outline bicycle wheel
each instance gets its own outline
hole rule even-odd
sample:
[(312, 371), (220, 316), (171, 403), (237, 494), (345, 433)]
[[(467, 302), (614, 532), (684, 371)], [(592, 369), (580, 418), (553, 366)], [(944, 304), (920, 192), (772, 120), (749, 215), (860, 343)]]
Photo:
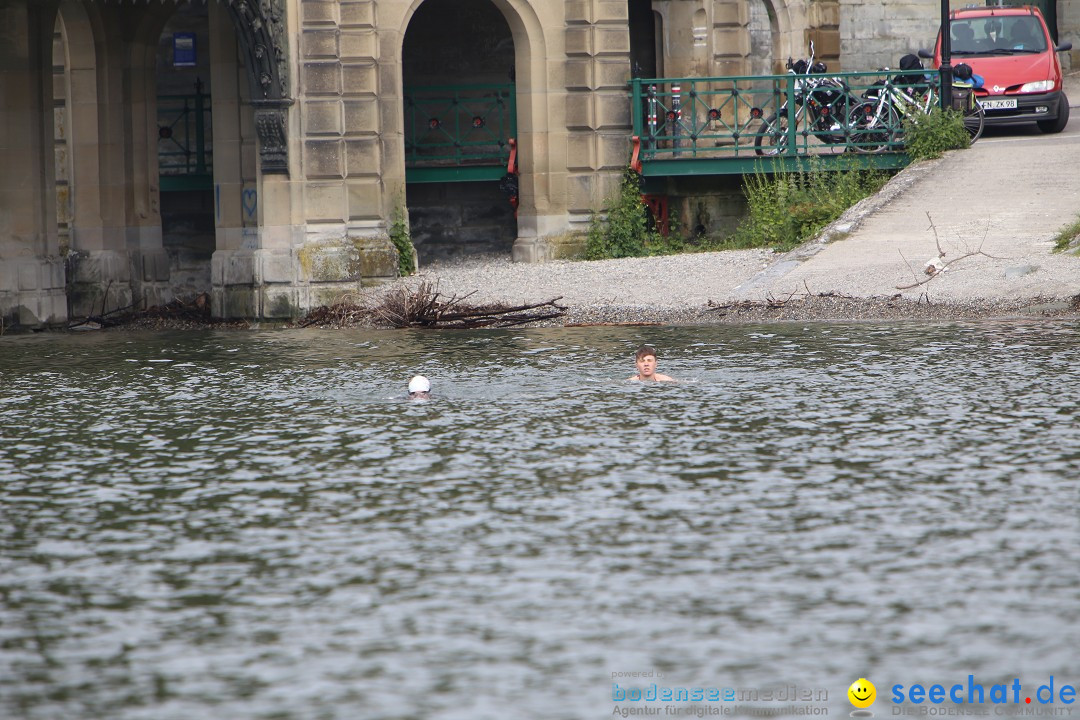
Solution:
[(983, 133), (985, 118), (985, 112), (978, 100), (973, 98), (973, 107), (964, 112), (964, 124), (969, 134), (971, 144), (979, 139)]
[(765, 118), (758, 130), (758, 134), (754, 142), (756, 154), (760, 156), (775, 156), (787, 154), (789, 139), (788, 113), (782, 108), (780, 114), (775, 113)]
[(855, 106), (849, 116), (849, 125), (851, 129), (851, 141), (855, 151), (863, 153), (880, 153), (896, 145), (901, 129), (899, 116), (895, 108), (890, 103), (879, 109), (879, 101), (868, 101)]

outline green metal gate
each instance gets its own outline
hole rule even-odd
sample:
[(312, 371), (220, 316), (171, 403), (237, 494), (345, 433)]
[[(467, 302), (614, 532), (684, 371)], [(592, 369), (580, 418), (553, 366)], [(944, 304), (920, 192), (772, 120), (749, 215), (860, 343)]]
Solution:
[(516, 133), (515, 85), (511, 83), (408, 87), (404, 88), (406, 182), (446, 182), (498, 180), (506, 175)]
[(160, 184), (161, 191), (194, 190), (212, 189), (213, 181), (211, 127), (211, 106), (210, 95), (202, 92), (202, 83), (196, 83), (196, 93), (189, 95), (161, 95), (157, 99), (158, 153)]

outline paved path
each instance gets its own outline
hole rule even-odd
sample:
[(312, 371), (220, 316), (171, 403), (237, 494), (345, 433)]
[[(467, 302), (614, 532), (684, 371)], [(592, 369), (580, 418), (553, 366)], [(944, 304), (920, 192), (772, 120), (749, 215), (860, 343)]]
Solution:
[[(991, 130), (969, 150), (947, 154), (943, 159), (908, 169), (893, 181), (892, 198), (868, 214), (855, 212), (857, 226), (846, 237), (805, 247), (786, 256), (732, 290), (733, 299), (780, 297), (792, 292), (837, 292), (859, 297), (896, 295), (915, 299), (925, 292), (936, 301), (1046, 297), (1069, 297), (1080, 293), (1080, 256), (1051, 253), (1054, 238), (1063, 227), (1080, 217), (1080, 110), (1073, 110), (1069, 127), (1059, 135), (1044, 135), (1036, 129)], [(897, 287), (928, 279), (923, 268), (938, 254), (931, 219), (947, 262), (954, 261), (943, 274), (916, 288), (902, 290)], [(1071, 76), (1067, 88), (1074, 109), (1080, 101), (1080, 76)], [(962, 258), (966, 253), (985, 253)]]
[[(647, 320), (656, 310), (690, 312), (711, 302), (725, 303), (831, 292), (862, 299), (903, 297), (913, 301), (924, 297), (938, 305), (962, 306), (1027, 305), (1038, 298), (1068, 299), (1080, 293), (1080, 256), (1050, 253), (1055, 235), (1080, 215), (1080, 109), (1075, 109), (1069, 127), (1059, 135), (1044, 135), (1035, 129), (990, 131), (969, 150), (954, 152), (941, 159), (909, 167), (892, 180), (882, 192), (858, 205), (833, 225), (827, 241), (809, 243), (783, 256), (762, 249), (587, 262), (558, 261), (540, 264), (512, 263), (508, 257), (474, 258), (422, 267), (422, 277), (439, 282), (439, 291), (447, 295), (470, 295), (472, 301), (537, 302), (560, 296), (572, 307), (600, 306), (622, 308)], [(938, 253), (928, 213), (950, 265), (946, 272), (913, 289), (897, 289), (927, 278), (922, 270)], [(1067, 90), (1074, 106), (1080, 102), (1080, 76), (1075, 75)]]

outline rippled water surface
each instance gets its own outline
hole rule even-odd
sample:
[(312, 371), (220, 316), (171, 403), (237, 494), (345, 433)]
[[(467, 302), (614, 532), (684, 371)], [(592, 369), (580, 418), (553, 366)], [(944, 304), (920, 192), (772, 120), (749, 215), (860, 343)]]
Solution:
[[(877, 716), (889, 716), (888, 689), (893, 683), (1008, 682), (1080, 682), (1080, 562), (1078, 525), (1080, 324), (991, 322), (974, 324), (829, 324), (691, 328), (591, 328), (477, 332), (300, 331), (3, 337), (0, 347), (0, 718), (608, 718), (620, 704), (613, 699), (613, 673), (650, 671), (671, 687), (826, 688), (831, 717), (848, 716), (847, 685), (864, 675), (878, 686)], [(661, 349), (660, 369), (683, 382), (652, 387), (628, 382), (635, 345), (648, 339)], [(433, 378), (435, 400), (405, 401), (405, 384), (416, 371)]]

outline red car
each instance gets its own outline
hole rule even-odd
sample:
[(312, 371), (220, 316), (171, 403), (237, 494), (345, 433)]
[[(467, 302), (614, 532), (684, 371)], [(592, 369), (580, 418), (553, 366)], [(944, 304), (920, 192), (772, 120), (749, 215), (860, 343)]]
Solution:
[[(1069, 120), (1069, 103), (1062, 86), (1062, 68), (1056, 53), (1071, 50), (1073, 43), (1063, 43), (1055, 47), (1040, 10), (1030, 6), (1016, 7), (980, 7), (953, 11), (950, 15), (951, 66), (966, 62), (983, 81), (983, 87), (975, 89), (976, 95), (985, 112), (985, 124), (1004, 125), (1033, 122), (1045, 133), (1061, 132)], [(934, 69), (941, 64), (941, 40), (939, 32), (934, 54), (920, 49), (920, 56), (933, 59)]]

